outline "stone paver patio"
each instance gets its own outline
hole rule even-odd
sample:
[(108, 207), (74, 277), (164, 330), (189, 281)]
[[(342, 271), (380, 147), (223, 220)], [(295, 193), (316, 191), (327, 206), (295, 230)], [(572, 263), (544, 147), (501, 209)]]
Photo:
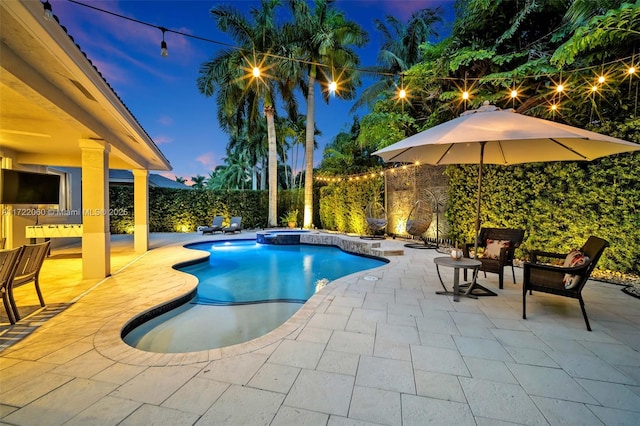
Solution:
[[(194, 289), (196, 278), (171, 269), (176, 262), (202, 257), (204, 253), (182, 248), (185, 242), (256, 236), (249, 231), (236, 236), (203, 236), (196, 234), (152, 234), (152, 250), (141, 256), (134, 255), (132, 239), (114, 235), (111, 277), (100, 282), (81, 280), (79, 249), (57, 249), (44, 265), (41, 282), (46, 302), (52, 305), (74, 302), (66, 310), (39, 324), (31, 334), (0, 352), (0, 421), (4, 424), (27, 425), (194, 425), (369, 425), (423, 425), (578, 424), (637, 425), (640, 412), (640, 301), (621, 292), (619, 286), (591, 281), (583, 293), (593, 332), (586, 331), (577, 301), (539, 293), (527, 298), (528, 320), (522, 320), (521, 270), (516, 270), (518, 284), (513, 285), (507, 273), (504, 290), (497, 290), (497, 275), (479, 276), (482, 283), (498, 293), (498, 297), (463, 298), (457, 304), (448, 296), (434, 294), (440, 287), (433, 260), (437, 252), (404, 248), (401, 240), (383, 241), (384, 250), (404, 250), (404, 255), (389, 257), (389, 264), (334, 281), (310, 299), (287, 323), (263, 337), (232, 347), (185, 354), (155, 354), (133, 349), (120, 340), (120, 330), (133, 316)], [(35, 291), (28, 285), (15, 290), (19, 305), (35, 305)], [(452, 271), (442, 268), (443, 279), (452, 283)], [(21, 321), (27, 324), (38, 316)]]

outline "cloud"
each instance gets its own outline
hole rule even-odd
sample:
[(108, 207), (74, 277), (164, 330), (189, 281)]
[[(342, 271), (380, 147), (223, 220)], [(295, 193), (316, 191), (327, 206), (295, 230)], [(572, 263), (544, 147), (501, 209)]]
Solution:
[(196, 162), (197, 161), (203, 165), (212, 169), (214, 169), (216, 164), (216, 159), (214, 153), (210, 152), (205, 152), (207, 153), (202, 154), (196, 158)]
[(173, 142), (173, 138), (166, 136), (164, 136), (160, 135), (153, 138), (153, 140), (157, 146), (158, 145), (167, 144)]

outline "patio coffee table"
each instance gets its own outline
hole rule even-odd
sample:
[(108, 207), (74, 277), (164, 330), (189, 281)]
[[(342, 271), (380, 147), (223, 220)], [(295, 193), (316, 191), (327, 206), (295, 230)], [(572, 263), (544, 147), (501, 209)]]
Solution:
[[(439, 279), (445, 291), (436, 291), (437, 294), (453, 295), (453, 301), (457, 302), (459, 299), (459, 289), (462, 287), (466, 287), (467, 291), (461, 294), (464, 296), (477, 299), (476, 295), (471, 294), (471, 290), (476, 279), (481, 262), (478, 260), (467, 258), (462, 258), (457, 260), (453, 259), (449, 256), (443, 256), (434, 258)], [(440, 274), (439, 266), (449, 267), (454, 269), (454, 281), (453, 292), (449, 291), (445, 285)], [(472, 282), (460, 285), (459, 280), (459, 275), (460, 269), (473, 269), (473, 277)]]

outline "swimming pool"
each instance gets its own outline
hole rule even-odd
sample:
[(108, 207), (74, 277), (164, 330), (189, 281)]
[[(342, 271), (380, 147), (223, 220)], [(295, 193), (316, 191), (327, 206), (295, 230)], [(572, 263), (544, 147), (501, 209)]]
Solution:
[(349, 254), (336, 247), (301, 244), (285, 245), (258, 244), (256, 240), (235, 240), (191, 244), (185, 247), (209, 251), (209, 260), (178, 268), (179, 270), (195, 275), (199, 281), (196, 294), (184, 303), (141, 324), (134, 322), (135, 328), (124, 330), (123, 340), (129, 345), (145, 351), (167, 353), (181, 353), (218, 348), (248, 341), (268, 333), (284, 323), (318, 290), (335, 279), (360, 271), (384, 265), (387, 260)]

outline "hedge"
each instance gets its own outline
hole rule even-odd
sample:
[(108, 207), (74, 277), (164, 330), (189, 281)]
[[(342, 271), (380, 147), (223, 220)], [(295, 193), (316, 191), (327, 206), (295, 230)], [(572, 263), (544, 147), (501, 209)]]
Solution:
[[(198, 226), (209, 225), (215, 215), (224, 215), (226, 224), (234, 216), (241, 216), (243, 228), (255, 229), (265, 227), (267, 223), (268, 201), (268, 191), (238, 190), (202, 190), (159, 188), (149, 189), (149, 232), (195, 232)], [(127, 211), (128, 215), (110, 216), (110, 232), (114, 234), (133, 233), (134, 220), (133, 215), (133, 187), (128, 186), (112, 185), (110, 189), (110, 208)], [(279, 192), (278, 213), (283, 214), (290, 209), (298, 209), (301, 213), (303, 209), (302, 196), (298, 194), (299, 190), (284, 190)], [(300, 212), (300, 222), (302, 217)]]

